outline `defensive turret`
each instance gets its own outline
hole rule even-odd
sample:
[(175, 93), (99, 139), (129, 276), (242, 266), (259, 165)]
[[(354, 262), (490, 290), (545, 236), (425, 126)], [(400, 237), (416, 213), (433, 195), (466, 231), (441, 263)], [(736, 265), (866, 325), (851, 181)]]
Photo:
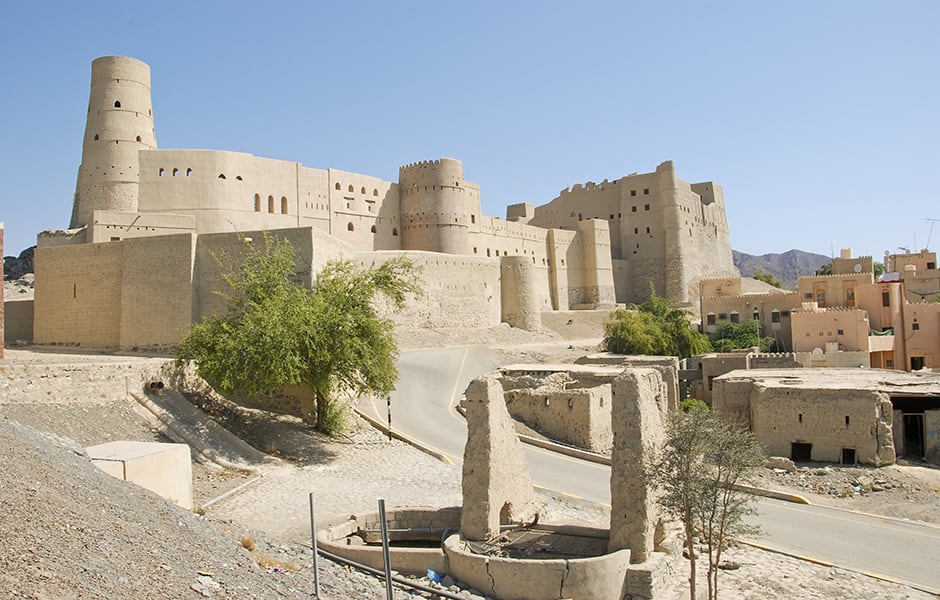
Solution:
[(414, 163), (400, 167), (399, 185), (402, 229), (402, 249), (457, 254), (470, 254), (469, 227), (474, 211), (472, 194), (464, 184), (462, 164), (458, 159), (443, 158), (439, 160)]
[(139, 165), (138, 150), (156, 148), (155, 132), (153, 123), (149, 65), (129, 57), (107, 56), (93, 60), (90, 96), (82, 154), (82, 163), (79, 169), (70, 227), (77, 228), (90, 224), (95, 210), (107, 210), (136, 212), (138, 208)]

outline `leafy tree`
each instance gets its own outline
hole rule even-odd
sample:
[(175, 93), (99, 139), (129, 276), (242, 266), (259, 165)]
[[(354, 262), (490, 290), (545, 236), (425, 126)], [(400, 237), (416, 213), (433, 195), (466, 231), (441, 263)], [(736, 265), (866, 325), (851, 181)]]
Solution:
[(708, 599), (718, 598), (718, 569), (723, 551), (735, 537), (753, 531), (744, 521), (745, 516), (753, 513), (752, 497), (738, 489), (749, 470), (766, 462), (763, 451), (751, 433), (725, 422), (706, 409), (691, 405), (687, 410), (672, 412), (666, 426), (666, 441), (646, 467), (650, 480), (659, 491), (659, 505), (683, 524), (686, 551), (690, 560), (690, 598), (696, 599), (696, 561), (693, 541), (697, 534), (706, 546), (708, 558)]
[(772, 350), (775, 346), (776, 342), (775, 338), (767, 336), (759, 336), (760, 323), (756, 320), (747, 320), (742, 323), (735, 323), (725, 320), (720, 320), (715, 330), (710, 336), (712, 345), (717, 352), (729, 352), (739, 349), (752, 347), (756, 345), (764, 352)]
[(645, 303), (614, 311), (604, 325), (605, 331), (603, 346), (606, 351), (622, 354), (671, 355), (683, 358), (712, 351), (711, 345), (705, 336), (692, 328), (687, 311), (677, 307), (667, 299), (658, 296), (655, 291), (651, 291), (651, 297)]
[(877, 279), (879, 277), (885, 272), (885, 266), (883, 263), (875, 261), (873, 264), (874, 277)]
[(753, 279), (764, 282), (774, 287), (779, 288), (783, 288), (783, 283), (779, 280), (773, 275), (769, 273), (764, 273), (760, 271), (755, 271), (752, 275)]
[(385, 396), (393, 390), (398, 376), (394, 361), (398, 353), (391, 320), (378, 316), (372, 304), (382, 295), (395, 307), (401, 309), (407, 294), (419, 291), (417, 271), (411, 260), (401, 257), (361, 270), (348, 260), (330, 261), (319, 274), (313, 291), (294, 281), (296, 259), (291, 242), (266, 234), (263, 246), (247, 244), (244, 259), (237, 267), (226, 263), (225, 257), (217, 257), (225, 270), (223, 277), (232, 290), (222, 294), (228, 302), (228, 313), (207, 318), (193, 326), (177, 349), (177, 360), (195, 359), (199, 374), (222, 393), (240, 392), (250, 398), (274, 393), (289, 384), (306, 385), (316, 400), (316, 430), (332, 434), (342, 427), (342, 406), (337, 402), (341, 394), (361, 394), (369, 392)]
[(819, 276), (826, 275), (832, 275), (833, 271), (832, 270), (832, 262), (823, 265), (815, 271), (815, 275)]

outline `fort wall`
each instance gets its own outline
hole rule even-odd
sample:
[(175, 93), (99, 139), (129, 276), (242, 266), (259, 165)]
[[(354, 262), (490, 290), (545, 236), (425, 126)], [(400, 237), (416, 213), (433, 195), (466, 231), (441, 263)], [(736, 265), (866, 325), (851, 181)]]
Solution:
[(86, 244), (55, 247), (37, 247), (34, 259), (35, 277), (34, 290), (34, 309), (37, 318), (34, 327), (34, 343), (39, 344), (60, 344), (96, 348), (115, 348), (120, 346), (121, 311), (121, 283), (123, 279), (123, 242), (104, 244)]
[(401, 252), (359, 253), (354, 258), (364, 267), (377, 264), (396, 256), (405, 256), (413, 261), (421, 271), (423, 290), (419, 297), (409, 298), (403, 310), (394, 313), (389, 306), (379, 305), (380, 312), (401, 326), (420, 328), (484, 328), (499, 325), (501, 318), (500, 263), (494, 260), (469, 256), (442, 255), (437, 253), (408, 251)]
[(54, 314), (57, 318), (35, 319), (33, 340), (38, 344), (61, 344), (95, 348), (161, 347), (178, 342), (180, 330), (190, 325), (190, 287), (192, 251), (196, 239), (191, 233), (171, 236), (149, 237), (102, 244), (41, 248), (37, 248), (35, 261), (36, 277), (34, 303), (36, 314)]
[(124, 240), (123, 245), (123, 274), (121, 292), (121, 313), (120, 348), (149, 347), (166, 347), (176, 345), (192, 323), (192, 294), (193, 266), (196, 237), (193, 233)]
[(399, 185), (384, 181), (378, 178), (329, 168), (328, 192), (329, 196), (328, 216), (330, 225), (328, 233), (361, 250), (402, 250), (402, 224), (400, 213)]
[(155, 213), (150, 214), (112, 211), (100, 211), (96, 210), (93, 214), (93, 221), (86, 230), (86, 239), (90, 237), (89, 242), (94, 243), (99, 243), (131, 238), (158, 236), (193, 232), (195, 228), (194, 219), (189, 215), (182, 215)]
[(127, 362), (48, 364), (0, 364), (0, 405), (71, 404), (107, 404), (129, 400), (128, 392), (141, 390), (145, 383), (158, 378), (164, 366), (172, 363), (164, 359), (147, 359), (147, 360)]

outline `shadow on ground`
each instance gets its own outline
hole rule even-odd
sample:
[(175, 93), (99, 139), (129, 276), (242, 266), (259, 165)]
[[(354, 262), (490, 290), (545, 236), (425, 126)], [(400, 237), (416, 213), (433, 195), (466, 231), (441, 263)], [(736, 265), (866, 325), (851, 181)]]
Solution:
[(220, 425), (261, 452), (300, 465), (321, 464), (330, 462), (337, 457), (336, 445), (347, 443), (341, 438), (332, 438), (317, 432), (303, 422), (300, 418), (259, 409), (244, 407), (230, 400), (198, 394), (194, 395), (187, 394), (187, 398)]

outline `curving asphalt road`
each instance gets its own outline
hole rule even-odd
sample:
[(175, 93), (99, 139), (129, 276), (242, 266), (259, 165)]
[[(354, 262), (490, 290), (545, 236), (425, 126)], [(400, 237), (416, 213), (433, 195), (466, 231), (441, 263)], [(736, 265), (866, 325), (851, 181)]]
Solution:
[[(893, 581), (901, 582), (940, 595), (940, 528), (924, 524), (862, 514), (827, 507), (802, 505), (760, 498), (755, 523), (763, 530), (754, 540), (761, 546), (817, 562), (841, 566)], [(455, 464), (460, 464), (467, 433), (466, 424), (454, 408), (471, 379), (498, 367), (495, 352), (485, 346), (467, 346), (402, 352), (399, 361), (400, 382), (391, 399), (393, 429), (432, 448)], [(534, 483), (548, 489), (610, 506), (610, 468), (530, 446), (525, 446)], [(373, 405), (359, 407), (383, 423), (387, 420), (386, 405)]]

